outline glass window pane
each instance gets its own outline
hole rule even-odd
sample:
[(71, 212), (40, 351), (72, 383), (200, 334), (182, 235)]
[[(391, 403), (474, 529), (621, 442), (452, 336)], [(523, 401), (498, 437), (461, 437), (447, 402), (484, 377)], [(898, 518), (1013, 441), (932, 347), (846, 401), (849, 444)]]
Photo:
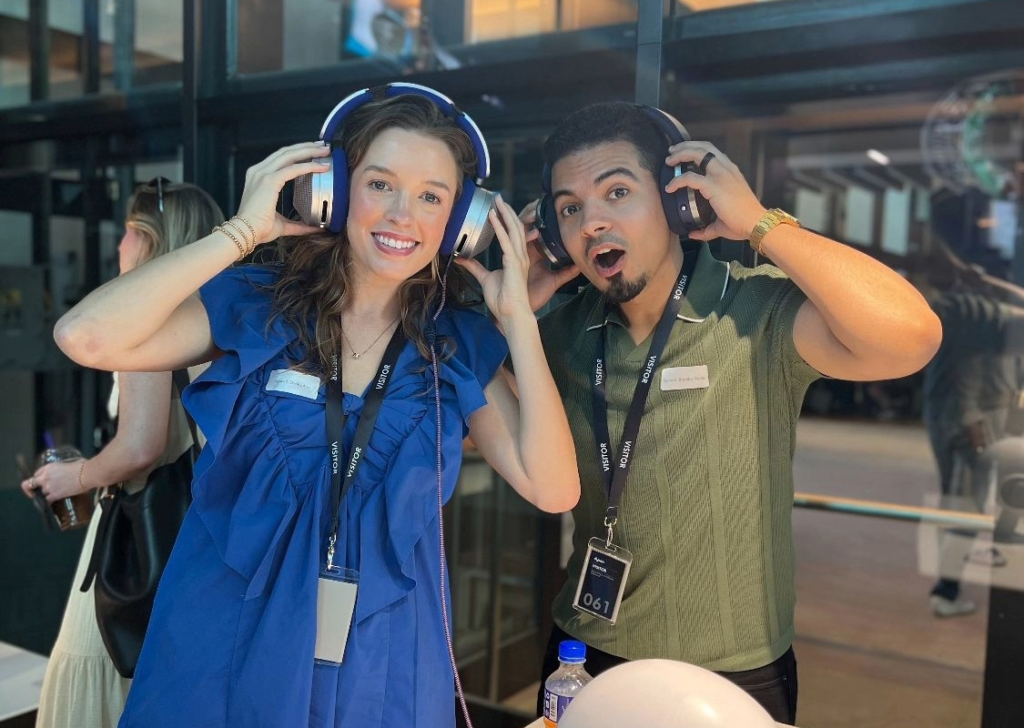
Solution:
[(562, 0), (561, 7), (560, 30), (575, 30), (584, 28), (632, 22), (636, 21), (638, 12), (637, 8), (638, 0)]
[(81, 70), (83, 19), (83, 10), (80, 0), (49, 0), (48, 11), (50, 52), (49, 69), (49, 98), (54, 99), (70, 98), (81, 96), (84, 91), (84, 82)]
[(4, 238), (3, 243), (0, 247), (0, 266), (28, 266), (32, 264), (32, 215), (27, 212), (7, 210), (0, 210), (0, 227), (4, 232)]
[(183, 0), (137, 0), (135, 4), (135, 42), (134, 46), (135, 84), (142, 85), (157, 83), (180, 82), (182, 78), (183, 46)]
[(911, 200), (911, 189), (887, 189), (884, 198), (883, 226), (881, 246), (883, 251), (906, 256), (909, 250), (909, 231)]
[(558, 26), (557, 2), (553, 0), (472, 0), (471, 5), (469, 42), (480, 42), (554, 32)]
[(30, 76), (28, 34), (28, 0), (8, 0), (0, 14), (0, 108), (27, 104), (30, 99)]
[[(129, 91), (131, 86), (181, 82), (182, 77), (183, 47), (183, 0), (137, 0), (133, 3), (116, 0), (102, 0), (99, 14), (101, 92)], [(119, 45), (132, 42), (132, 54), (123, 56), (118, 51)], [(131, 68), (117, 68), (119, 63), (131, 63)]]
[(637, 0), (469, 0), (469, 41), (474, 43), (560, 31), (569, 31), (615, 24), (636, 22), (637, 16)]
[[(936, 619), (929, 610), (929, 593), (936, 579), (937, 528), (928, 525), (797, 509), (793, 517), (794, 540), (798, 559), (796, 637), (794, 647), (799, 660), (800, 698), (797, 723), (807, 726), (838, 726), (847, 724), (843, 716), (857, 715), (857, 726), (924, 725), (945, 728), (977, 728), (979, 724), (987, 619), (987, 590), (975, 584), (963, 586), (978, 611), (955, 619)], [(800, 425), (794, 469), (796, 491), (922, 506), (936, 489), (935, 465), (925, 429), (916, 423), (900, 424), (804, 417)], [(884, 383), (893, 397), (900, 391), (896, 385)]]
[[(334, 0), (237, 0), (238, 45), (237, 68), (239, 75), (326, 66), (344, 59), (374, 58), (400, 74), (460, 67), (462, 63), (453, 47), (467, 43), (483, 42), (637, 21), (637, 0), (473, 0), (433, 3), (425, 15), (422, 0), (353, 0), (341, 4)], [(439, 44), (437, 37), (450, 39)]]
[(343, 20), (359, 12), (360, 2), (350, 4), (327, 0), (237, 0), (238, 31), (237, 66), (239, 75), (331, 65), (344, 57), (360, 57), (360, 53), (344, 51), (342, 30)]
[(101, 92), (111, 92), (117, 90), (114, 81), (115, 45), (115, 20), (117, 4), (114, 0), (104, 0), (101, 4), (99, 16), (100, 76)]

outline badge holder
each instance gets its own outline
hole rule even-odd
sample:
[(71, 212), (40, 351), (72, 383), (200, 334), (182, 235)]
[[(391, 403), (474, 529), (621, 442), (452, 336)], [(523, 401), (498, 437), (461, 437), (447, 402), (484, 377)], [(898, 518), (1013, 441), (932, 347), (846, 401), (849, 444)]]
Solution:
[(597, 537), (590, 539), (584, 561), (584, 565), (572, 605), (576, 610), (596, 617), (612, 624), (616, 623), (633, 557), (629, 551), (612, 543), (612, 529), (610, 523), (608, 538), (602, 539)]
[(314, 662), (319, 665), (338, 666), (342, 663), (353, 617), (358, 589), (359, 574), (356, 570), (334, 565), (330, 561), (321, 568), (318, 580), (317, 617)]

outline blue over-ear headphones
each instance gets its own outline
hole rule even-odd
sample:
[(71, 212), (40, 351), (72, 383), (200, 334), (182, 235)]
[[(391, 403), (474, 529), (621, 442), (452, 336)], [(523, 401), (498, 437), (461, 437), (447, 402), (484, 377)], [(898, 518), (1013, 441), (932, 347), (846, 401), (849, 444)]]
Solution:
[[(440, 252), (444, 255), (471, 257), (483, 251), (493, 239), (494, 231), (488, 219), (496, 194), (479, 187), (490, 172), (490, 156), (484, 137), (473, 120), (457, 108), (450, 98), (431, 88), (411, 83), (394, 83), (380, 87), (363, 89), (348, 96), (335, 106), (324, 123), (319, 138), (330, 143), (346, 119), (353, 111), (371, 101), (403, 95), (417, 95), (428, 99), (440, 108), (469, 138), (477, 156), (476, 176), (463, 178), (461, 195), (455, 203), (445, 230)], [(349, 164), (343, 143), (335, 144), (330, 157), (331, 169), (324, 172), (304, 175), (295, 180), (293, 205), (303, 221), (337, 233), (343, 229), (347, 218), (349, 199)]]
[[(710, 204), (699, 192), (690, 188), (682, 188), (672, 193), (665, 193), (664, 188), (673, 179), (688, 171), (701, 172), (694, 164), (672, 166), (662, 165), (660, 177), (660, 187), (663, 209), (670, 229), (679, 236), (687, 236), (692, 230), (704, 228), (716, 220), (717, 216)], [(543, 244), (541, 248), (554, 268), (566, 268), (574, 263), (565, 248), (558, 225), (558, 214), (551, 197), (551, 168), (545, 164), (543, 175), (543, 194), (537, 206), (535, 223)], [(664, 135), (668, 143), (665, 148), (691, 139), (674, 118), (660, 109), (643, 105), (636, 105)]]

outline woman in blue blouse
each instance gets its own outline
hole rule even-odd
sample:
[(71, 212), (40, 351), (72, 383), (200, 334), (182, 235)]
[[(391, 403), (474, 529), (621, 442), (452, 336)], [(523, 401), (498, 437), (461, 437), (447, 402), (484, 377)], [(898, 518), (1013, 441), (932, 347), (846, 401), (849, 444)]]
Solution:
[[(569, 428), (543, 354), (525, 283), (529, 264), (523, 228), (511, 208), (498, 198), (488, 216), (503, 251), (503, 269), (491, 272), (474, 262), (457, 261), (479, 280), (487, 306), (504, 331), (504, 338), (488, 318), (459, 307), (459, 272), (443, 253), (486, 152), (475, 126), (434, 91), (397, 84), (337, 106), (322, 135), (336, 144), (303, 143), (283, 148), (249, 170), (238, 214), (201, 241), (161, 257), (95, 290), (59, 322), (54, 335), (64, 352), (85, 366), (114, 370), (170, 370), (212, 359), (212, 366), (186, 392), (184, 402), (209, 440), (195, 469), (194, 501), (166, 570), (121, 726), (361, 726), (453, 726), (455, 712), (440, 507), (454, 489), (466, 435), (498, 473), (529, 501), (545, 511), (568, 511), (579, 497), (579, 481)], [(318, 600), (328, 549), (333, 564), (358, 572), (358, 592), (349, 628), (338, 611), (344, 645), (340, 665), (318, 658), (330, 629), (318, 628)], [(332, 232), (287, 219), (276, 212), (279, 193), (289, 180), (333, 171), (336, 180)], [(228, 268), (232, 262), (275, 239), (279, 253), (274, 264)], [(509, 351), (519, 384), (518, 400), (498, 370)], [(331, 429), (340, 434), (340, 456), (332, 466)], [(374, 424), (367, 438), (356, 431), (362, 419)]]

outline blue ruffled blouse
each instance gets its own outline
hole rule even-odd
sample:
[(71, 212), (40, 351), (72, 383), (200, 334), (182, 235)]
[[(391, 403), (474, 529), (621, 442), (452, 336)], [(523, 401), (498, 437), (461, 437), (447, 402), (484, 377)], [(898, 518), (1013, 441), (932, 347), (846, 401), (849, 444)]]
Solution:
[[(317, 577), (324, 558), (330, 514), (330, 481), (323, 385), (315, 399), (265, 389), (270, 374), (304, 358), (293, 331), (279, 320), (267, 328), (271, 299), (262, 287), (274, 282), (274, 270), (252, 267), (227, 270), (200, 289), (216, 345), (225, 353), (185, 391), (184, 403), (208, 439), (194, 472), (193, 501), (160, 584), (148, 632), (120, 727), (296, 727), (454, 726), (454, 686), (442, 619), (435, 410), (432, 368), (408, 341), (401, 353), (356, 480), (342, 504), (338, 552), (344, 565), (360, 571), (359, 592), (344, 661), (340, 667), (314, 665)], [(456, 354), (441, 365), (443, 500), (449, 499), (458, 477), (469, 415), (486, 403), (483, 390), (507, 354), (506, 341), (486, 317), (468, 311), (446, 309), (438, 319), (438, 335), (452, 338)], [(364, 399), (346, 392), (345, 450), (350, 448)]]

